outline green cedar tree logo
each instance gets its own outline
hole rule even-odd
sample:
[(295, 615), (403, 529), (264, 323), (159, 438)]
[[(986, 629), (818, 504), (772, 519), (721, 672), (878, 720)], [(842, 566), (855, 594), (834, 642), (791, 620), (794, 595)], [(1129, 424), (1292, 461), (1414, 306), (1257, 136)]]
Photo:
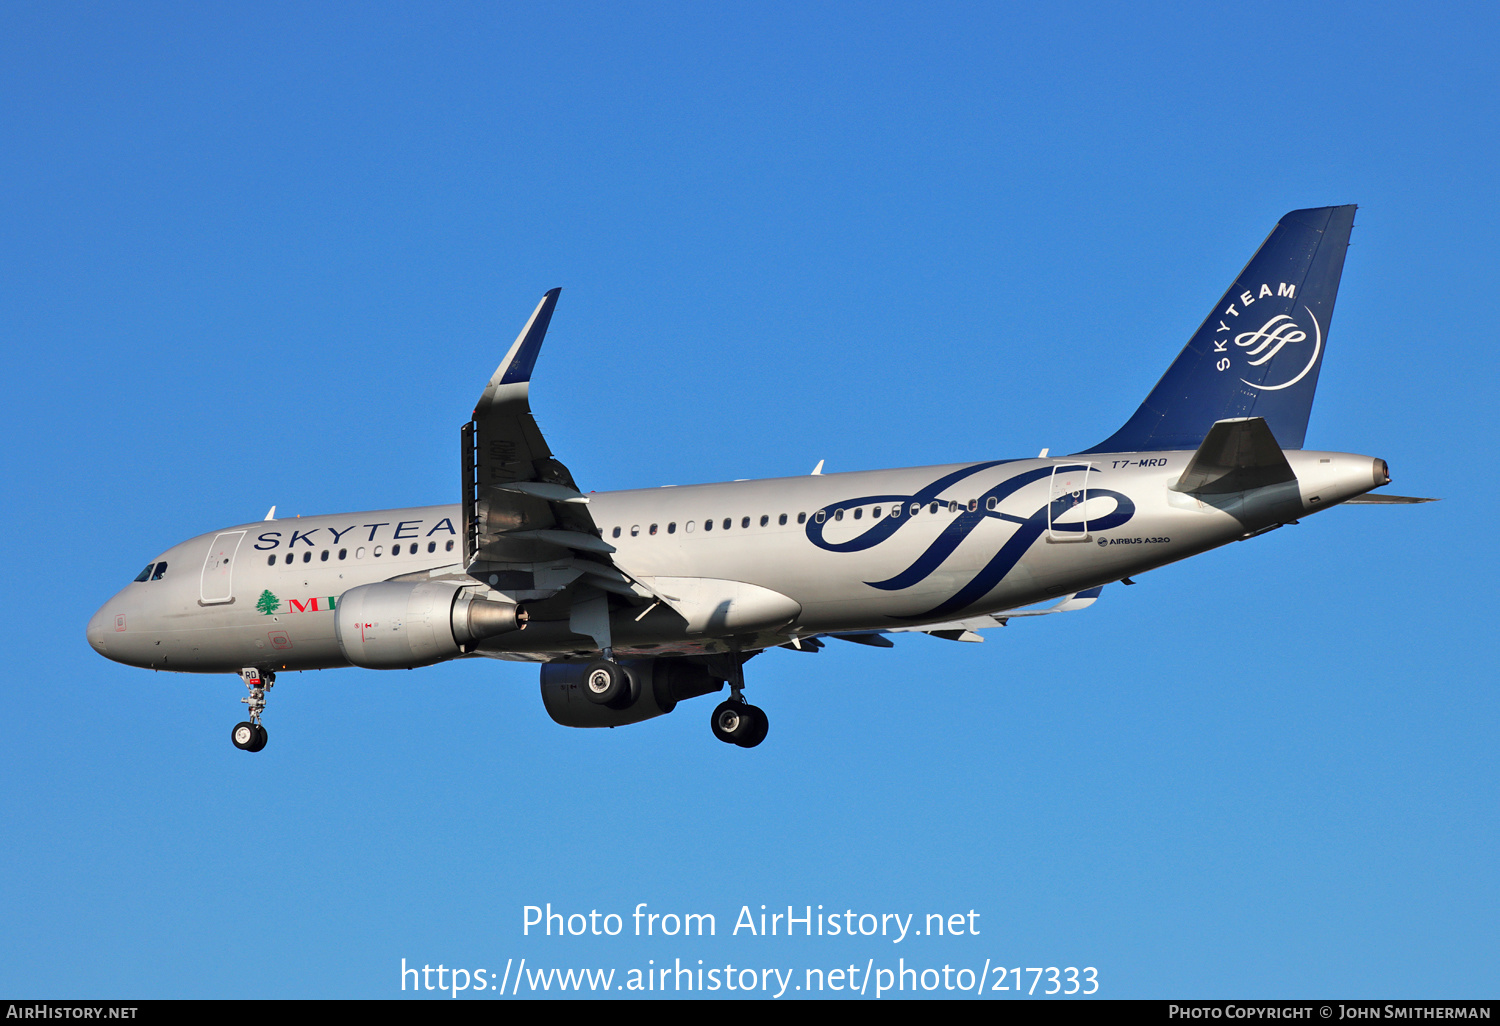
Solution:
[(256, 608), (266, 615), (272, 615), (279, 609), (280, 603), (278, 598), (269, 590), (264, 590), (258, 601)]

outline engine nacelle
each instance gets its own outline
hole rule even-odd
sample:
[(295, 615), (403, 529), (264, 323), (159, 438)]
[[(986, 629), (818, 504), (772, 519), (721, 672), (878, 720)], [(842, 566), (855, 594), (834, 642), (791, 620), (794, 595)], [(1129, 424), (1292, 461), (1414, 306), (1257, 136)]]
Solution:
[(453, 582), (385, 582), (352, 588), (339, 597), (335, 612), (335, 634), (345, 658), (355, 666), (378, 669), (401, 669), (430, 665), (470, 651), (479, 640), (525, 627), (526, 615), (518, 604), (487, 601)]
[(685, 658), (621, 660), (631, 687), (631, 704), (617, 710), (589, 700), (584, 689), (585, 662), (552, 662), (541, 666), (541, 695), (548, 714), (558, 724), (574, 727), (614, 727), (642, 721), (671, 712), (679, 701), (721, 690), (725, 682), (704, 667)]

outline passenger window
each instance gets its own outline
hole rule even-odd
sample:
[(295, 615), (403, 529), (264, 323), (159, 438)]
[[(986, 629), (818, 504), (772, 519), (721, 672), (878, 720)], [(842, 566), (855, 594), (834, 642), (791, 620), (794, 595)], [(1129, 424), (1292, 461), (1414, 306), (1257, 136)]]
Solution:
[(320, 561), (327, 562), (329, 559), (330, 554), (328, 550), (322, 550), (320, 557)]
[(436, 550), (436, 541), (429, 541), (427, 551), (430, 553), (434, 553)]
[(784, 513), (779, 516), (778, 523), (781, 526), (785, 526), (788, 521), (788, 515)]
[(452, 551), (454, 547), (454, 541), (450, 539), (447, 542), (445, 546), (445, 551)]
[(902, 506), (898, 504), (892, 506), (890, 513), (891, 518), (899, 518), (902, 514)]
[(274, 566), (276, 562), (276, 556), (273, 554), (268, 557), (268, 566)]
[(639, 535), (640, 529), (639, 525), (632, 525), (630, 532), (631, 537), (636, 537)]
[(769, 522), (769, 515), (761, 515), (759, 523), (761, 527), (767, 526)]
[(878, 506), (874, 506), (872, 510), (872, 518), (876, 519), (880, 518), (881, 514), (882, 507)]
[(378, 545), (373, 548), (372, 553), (373, 557), (380, 557), (382, 554), (383, 546)]
[(658, 524), (651, 524), (649, 528), (649, 534), (653, 536), (657, 534), (658, 528)]
[(356, 549), (355, 556), (356, 559), (360, 559), (364, 558), (366, 549), (362, 546)]
[(338, 560), (344, 560), (347, 555), (347, 549), (340, 548), (338, 555)]
[(994, 511), (997, 507), (997, 498), (993, 496), (987, 498), (986, 503), (986, 509), (989, 511)]
[(863, 513), (863, 507), (856, 507), (853, 514), (854, 519), (862, 519)]
[(844, 510), (841, 508), (835, 510), (834, 517), (835, 521), (842, 521), (844, 517)]
[(285, 554), (284, 563), (289, 565), (293, 562), (294, 554), (290, 552)]
[(958, 508), (958, 502), (950, 500), (948, 504), (948, 512), (951, 514), (957, 512)]
[(750, 517), (746, 516), (742, 518), (741, 524), (742, 528), (748, 528), (750, 525)]
[(714, 523), (711, 519), (705, 521), (704, 526), (705, 531), (712, 531)]
[(826, 511), (820, 510), (815, 513), (815, 522), (820, 524), (825, 522), (826, 515)]
[(693, 533), (696, 528), (696, 521), (690, 521), (685, 523), (685, 531), (688, 533)]
[[(145, 582), (149, 580), (151, 573), (154, 568), (155, 564), (148, 564), (134, 579), (134, 582)], [(275, 558), (273, 555), (271, 558), (273, 562)]]
[(915, 516), (921, 511), (921, 504), (913, 502), (910, 506), (909, 511), (910, 515)]
[(941, 504), (935, 501), (930, 504), (930, 513), (934, 514), (938, 513)]
[(977, 511), (978, 505), (977, 499), (970, 499), (967, 507), (969, 511)]
[(612, 537), (617, 538), (621, 537), (621, 529), (618, 525), (612, 529)]
[(722, 528), (726, 530), (730, 529), (732, 525), (732, 518), (724, 518), (722, 522)]
[(667, 534), (675, 534), (676, 528), (677, 526), (675, 522), (670, 522), (667, 527)]
[(303, 562), (308, 563), (311, 561), (312, 555), (311, 549), (303, 553)]
[[(797, 524), (803, 524), (806, 520), (806, 516), (805, 512), (799, 512), (797, 519)], [(821, 522), (821, 517), (818, 521)]]

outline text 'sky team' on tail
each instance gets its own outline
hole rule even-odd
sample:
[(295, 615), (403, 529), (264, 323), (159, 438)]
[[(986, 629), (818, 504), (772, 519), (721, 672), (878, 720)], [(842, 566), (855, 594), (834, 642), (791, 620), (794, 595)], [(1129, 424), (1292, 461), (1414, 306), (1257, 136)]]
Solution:
[(461, 435), (461, 502), (443, 505), (256, 522), (208, 532), (165, 550), (93, 616), (86, 631), (90, 645), (113, 661), (156, 670), (239, 674), (249, 689), (249, 718), (232, 729), (233, 744), (251, 752), (265, 747), (264, 701), (278, 671), (332, 668), (407, 669), (470, 655), (541, 663), (541, 697), (554, 721), (576, 727), (620, 726), (668, 713), (685, 700), (730, 689), (710, 718), (716, 738), (748, 749), (766, 738), (768, 717), (744, 699), (743, 663), (771, 646), (816, 652), (827, 638), (888, 648), (893, 633), (917, 631), (962, 642), (1016, 617), (1084, 609), (1107, 583), (1284, 525), (1340, 503), (1426, 501), (1368, 493), (1391, 480), (1383, 459), (1302, 448), (1355, 213), (1353, 205), (1293, 211), (1281, 220), (1135, 413), (1108, 440), (1074, 455), (712, 484), (585, 495), (547, 445), (529, 410), (529, 384), (560, 290), (548, 291), (489, 381)]

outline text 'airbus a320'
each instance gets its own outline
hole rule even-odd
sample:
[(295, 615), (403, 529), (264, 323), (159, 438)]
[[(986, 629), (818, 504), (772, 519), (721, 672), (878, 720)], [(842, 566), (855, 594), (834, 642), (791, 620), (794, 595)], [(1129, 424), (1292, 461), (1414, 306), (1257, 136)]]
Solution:
[(342, 667), (408, 669), (470, 655), (541, 663), (541, 697), (554, 721), (574, 727), (620, 726), (668, 713), (684, 700), (730, 688), (710, 718), (717, 738), (748, 749), (766, 738), (767, 715), (743, 699), (743, 663), (770, 646), (817, 650), (825, 637), (889, 648), (891, 633), (918, 631), (954, 640), (982, 640), (976, 632), (1011, 619), (1084, 608), (1110, 582), (1268, 531), (1340, 503), (1427, 501), (1367, 493), (1390, 482), (1383, 459), (1302, 448), (1355, 212), (1353, 205), (1293, 211), (1281, 220), (1132, 417), (1110, 438), (1077, 454), (584, 495), (546, 443), (529, 411), (529, 382), (560, 291), (547, 292), (487, 385), (462, 435), (460, 503), (258, 522), (208, 532), (167, 549), (92, 617), (88, 643), (113, 661), (156, 670), (241, 674), (250, 718), (232, 728), (234, 745), (257, 752), (267, 743), (261, 715), (277, 672)]

